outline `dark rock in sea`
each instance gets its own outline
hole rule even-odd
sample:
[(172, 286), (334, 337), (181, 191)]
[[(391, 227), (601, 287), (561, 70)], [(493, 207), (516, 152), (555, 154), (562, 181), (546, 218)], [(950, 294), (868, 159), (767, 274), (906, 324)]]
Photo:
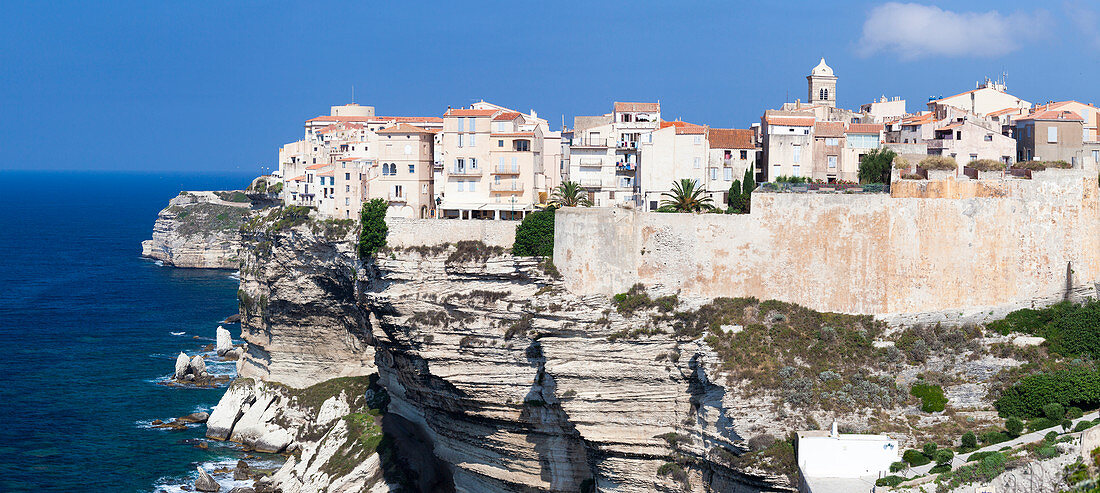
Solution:
[(220, 322), (224, 324), (232, 323), (236, 323), (240, 322), (241, 318), (241, 316), (238, 312), (238, 314), (234, 314), (227, 317), (224, 321)]
[(249, 487), (235, 487), (228, 492), (231, 493), (256, 493), (256, 489)]
[(195, 489), (199, 491), (210, 492), (216, 492), (220, 490), (220, 484), (216, 482), (213, 478), (201, 468), (197, 468), (199, 476), (195, 483)]
[(164, 422), (162, 420), (156, 419), (151, 422), (151, 425), (155, 426), (164, 424)]
[(180, 417), (176, 420), (188, 423), (205, 423), (209, 417), (209, 413), (205, 412), (197, 412), (184, 416)]
[(207, 442), (204, 441), (197, 443), (196, 448), (198, 448), (204, 450), (208, 450), (209, 446)]
[(238, 461), (236, 469), (233, 472), (233, 480), (246, 480), (250, 479), (252, 472), (248, 464), (243, 461)]

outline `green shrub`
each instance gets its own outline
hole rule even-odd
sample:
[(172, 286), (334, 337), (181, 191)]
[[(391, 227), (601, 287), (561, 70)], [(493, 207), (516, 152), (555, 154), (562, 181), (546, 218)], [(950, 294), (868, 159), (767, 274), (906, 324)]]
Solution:
[(868, 184), (871, 183), (889, 183), (892, 164), (897, 156), (895, 152), (886, 148), (878, 148), (863, 156), (860, 160), (858, 175), (860, 183)]
[(939, 412), (944, 411), (947, 400), (944, 394), (941, 386), (921, 383), (913, 385), (910, 390), (911, 395), (915, 396), (921, 399), (922, 403), (921, 408), (922, 412)]
[(1035, 418), (1037, 419), (1030, 420), (1026, 423), (1026, 427), (1028, 431), (1035, 431), (1042, 430), (1056, 426), (1060, 423), (1046, 418)]
[(670, 477), (679, 482), (687, 484), (688, 480), (688, 476), (685, 470), (678, 464), (671, 462), (667, 462), (660, 466), (657, 471), (658, 475)]
[(1044, 435), (1044, 441), (1048, 443), (1053, 443), (1057, 441), (1059, 434), (1055, 431), (1051, 431)]
[(919, 161), (918, 166), (927, 170), (938, 170), (953, 171), (958, 169), (958, 165), (954, 158), (947, 156), (929, 156)]
[(1068, 418), (1063, 420), (1061, 423), (1061, 427), (1062, 427), (1064, 431), (1068, 431), (1073, 425), (1072, 421)]
[(934, 466), (929, 470), (929, 474), (940, 474), (945, 473), (951, 471), (951, 464), (939, 464)]
[(994, 404), (1001, 416), (1021, 416), (1027, 418), (1041, 416), (1044, 406), (1052, 402), (1089, 409), (1093, 409), (1100, 405), (1100, 372), (1084, 368), (1071, 368), (1050, 372), (1034, 374), (1023, 378), (1004, 391)]
[(1093, 426), (1092, 422), (1083, 420), (1079, 422), (1074, 426), (1073, 431), (1076, 432), (1080, 432), (1088, 429)]
[(932, 442), (927, 442), (922, 447), (922, 451), (926, 456), (930, 458), (934, 458), (938, 448), (937, 444)]
[(904, 461), (893, 462), (890, 466), (890, 472), (898, 472), (903, 471), (909, 467), (908, 463)]
[(1072, 164), (1059, 160), (1057, 161), (1036, 161), (1018, 162), (1013, 165), (1013, 168), (1026, 169), (1034, 171), (1039, 171), (1051, 168), (1056, 168), (1067, 169), (1072, 168)]
[(1075, 420), (1079, 419), (1083, 417), (1084, 413), (1081, 409), (1075, 406), (1071, 406), (1067, 408), (1065, 416), (1071, 420)]
[(540, 211), (527, 215), (517, 227), (513, 250), (513, 255), (520, 256), (534, 256), (549, 257), (553, 256), (554, 240), (554, 224), (555, 212), (552, 208), (544, 211)]
[(625, 316), (630, 316), (636, 311), (646, 309), (653, 306), (653, 302), (646, 292), (644, 286), (639, 283), (631, 287), (627, 292), (614, 295), (611, 301), (616, 308), (617, 312)]
[(385, 217), (388, 205), (384, 199), (376, 198), (363, 204), (360, 215), (361, 223), (361, 229), (359, 235), (358, 251), (360, 258), (368, 258), (385, 246), (388, 233), (388, 227), (385, 221)]
[(971, 449), (977, 448), (977, 437), (973, 432), (969, 431), (962, 435), (961, 440), (961, 447)]
[(984, 445), (991, 445), (1007, 441), (1011, 439), (1006, 432), (992, 431), (982, 433), (979, 438)]
[(1022, 421), (1015, 417), (1010, 417), (1006, 422), (1005, 426), (1009, 436), (1019, 436), (1023, 430), (1024, 426)]
[(1046, 459), (1052, 458), (1060, 454), (1054, 446), (1050, 445), (1045, 446), (1040, 447), (1036, 450), (1036, 454), (1041, 458)]
[(1005, 334), (1015, 331), (1043, 337), (1049, 341), (1051, 351), (1066, 356), (1100, 356), (1100, 301), (1094, 300), (1081, 304), (1062, 302), (1043, 309), (1022, 309), (1010, 313), (1002, 320), (988, 324), (986, 328)]
[(889, 475), (876, 480), (876, 486), (889, 487), (893, 487), (898, 485), (907, 480), (907, 478), (901, 476), (893, 475)]
[(981, 171), (1003, 171), (1006, 167), (1005, 163), (997, 160), (989, 159), (979, 159), (970, 161), (967, 165), (967, 167)]
[(1065, 415), (1065, 408), (1061, 404), (1054, 402), (1047, 404), (1042, 407), (1043, 415), (1048, 419), (1056, 422), (1061, 420)]
[(948, 449), (940, 449), (935, 452), (934, 457), (937, 465), (951, 464), (950, 463), (954, 457), (954, 453)]
[(931, 462), (931, 459), (926, 455), (920, 451), (912, 449), (904, 451), (903, 456), (903, 461), (914, 467), (925, 465)]

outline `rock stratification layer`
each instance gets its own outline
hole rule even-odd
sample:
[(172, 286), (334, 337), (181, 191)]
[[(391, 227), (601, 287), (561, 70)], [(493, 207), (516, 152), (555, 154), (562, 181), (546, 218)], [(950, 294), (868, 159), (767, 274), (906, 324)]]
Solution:
[(238, 269), (240, 242), (239, 228), (252, 209), (250, 200), (241, 192), (203, 192), (184, 192), (170, 200), (169, 206), (161, 210), (155, 223), (152, 238), (142, 242), (142, 256), (162, 261), (166, 265), (189, 268)]
[[(355, 225), (349, 222), (309, 220), (306, 213), (278, 209), (259, 215), (244, 226), (241, 277), (242, 333), (249, 346), (239, 365), (241, 377), (276, 382), (295, 388), (320, 385), (332, 378), (377, 373), (378, 391), (387, 394), (380, 426), (387, 434), (373, 472), (358, 466), (376, 463), (369, 451), (355, 450), (355, 468), (340, 469), (347, 477), (319, 470), (314, 462), (343, 453), (340, 444), (349, 441), (348, 421), (300, 425), (282, 435), (275, 429), (293, 398), (268, 398), (270, 392), (235, 385), (211, 416), (210, 436), (234, 439), (265, 449), (302, 450), (271, 481), (285, 491), (315, 491), (320, 483), (363, 489), (413, 481), (433, 491), (773, 491), (789, 489), (785, 478), (747, 473), (733, 467), (745, 446), (723, 404), (727, 391), (708, 374), (716, 362), (714, 353), (700, 340), (681, 340), (660, 330), (620, 337), (633, 329), (604, 296), (579, 297), (569, 294), (538, 260), (516, 257), (476, 242), (389, 250), (364, 263), (354, 254)], [(226, 431), (222, 421), (262, 422), (243, 428), (257, 433)], [(252, 435), (289, 439), (289, 443), (262, 443)]]

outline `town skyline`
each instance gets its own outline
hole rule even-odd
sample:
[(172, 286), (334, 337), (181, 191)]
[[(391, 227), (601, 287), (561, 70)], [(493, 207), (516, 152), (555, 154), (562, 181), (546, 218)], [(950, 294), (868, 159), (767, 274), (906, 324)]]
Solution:
[[(706, 3), (678, 7), (646, 2), (631, 11), (617, 11), (613, 5), (516, 7), (500, 3), (487, 10), (428, 4), (406, 12), (351, 5), (318, 10), (295, 6), (261, 11), (238, 5), (222, 6), (216, 15), (168, 6), (124, 4), (92, 8), (76, 4), (63, 8), (72, 15), (56, 18), (63, 7), (14, 6), (6, 20), (4, 65), (10, 68), (0, 82), (5, 113), (2, 169), (93, 169), (231, 171), (276, 166), (271, 147), (296, 137), (291, 123), (319, 114), (331, 105), (355, 101), (376, 106), (380, 114), (439, 116), (449, 107), (463, 107), (482, 99), (522, 111), (536, 110), (555, 130), (579, 115), (600, 114), (614, 101), (661, 101), (666, 117), (716, 127), (748, 128), (767, 109), (805, 97), (805, 69), (823, 56), (845, 82), (837, 105), (854, 109), (881, 96), (906, 98), (910, 111), (920, 110), (929, 96), (947, 96), (972, 89), (975, 82), (1007, 73), (1008, 90), (1026, 99), (1094, 101), (1089, 88), (1097, 45), (1096, 33), (1084, 27), (1097, 12), (1085, 4), (1069, 2), (1040, 10), (1021, 2), (978, 2), (959, 9), (943, 2), (908, 4), (854, 1), (831, 6), (806, 5), (788, 10)], [(50, 155), (42, 155), (26, 144), (41, 127), (58, 118), (71, 123), (72, 137)], [(155, 130), (127, 144), (124, 154), (107, 143), (114, 129), (138, 126)], [(900, 16), (925, 29), (914, 34), (893, 29), (886, 39), (880, 30)], [(1035, 59), (1062, 66), (1059, 78), (1034, 70)], [(965, 39), (970, 29), (981, 35), (982, 42)]]

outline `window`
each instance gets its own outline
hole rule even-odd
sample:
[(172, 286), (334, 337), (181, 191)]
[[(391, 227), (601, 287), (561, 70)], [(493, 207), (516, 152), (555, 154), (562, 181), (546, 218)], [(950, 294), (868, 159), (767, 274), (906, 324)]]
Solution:
[(457, 158), (455, 162), (455, 170), (460, 173), (465, 171), (465, 159), (463, 158)]
[(701, 165), (701, 161), (699, 157), (694, 157), (693, 160), (693, 168), (698, 169)]
[(472, 179), (469, 183), (469, 190), (470, 192), (474, 192), (476, 191), (476, 187), (477, 181)]
[(504, 146), (504, 141), (505, 140), (501, 139), (499, 140), (498, 141), (498, 147), (503, 148)]
[(978, 159), (978, 154), (973, 153), (971, 154), (970, 155), (970, 160), (973, 161)]
[(459, 192), (463, 192), (464, 190), (465, 181), (460, 179), (457, 183), (457, 191)]
[(411, 155), (412, 153), (412, 146), (408, 144), (407, 143), (404, 147), (404, 154), (407, 155)]
[(725, 150), (724, 153), (724, 159), (728, 160), (732, 158), (732, 151), (730, 150)]
[(1057, 127), (1051, 126), (1047, 128), (1047, 143), (1057, 143), (1058, 141), (1057, 131)]
[(346, 188), (345, 191), (346, 193), (350, 193), (350, 185), (346, 185), (345, 188)]
[(1076, 167), (1077, 165), (1077, 159), (1074, 155), (1074, 157), (1071, 157), (1071, 166)]
[(350, 180), (350, 173), (345, 173), (345, 180)]
[(987, 134), (984, 136), (984, 140), (988, 142), (992, 142), (993, 140), (993, 135), (991, 134)]
[(740, 153), (740, 159), (744, 160), (748, 158), (746, 150), (741, 150)]
[(514, 150), (517, 151), (525, 152), (530, 150), (530, 141), (526, 140), (516, 140), (513, 142)]
[(829, 98), (829, 92), (828, 88), (821, 88), (819, 92), (819, 99), (824, 100), (828, 100)]
[(835, 169), (837, 166), (837, 156), (831, 155), (827, 157), (828, 164), (828, 168), (831, 169)]
[(401, 185), (395, 185), (393, 190), (395, 198), (396, 197), (402, 197), (404, 196), (403, 191), (403, 186)]
[(471, 147), (475, 146), (475, 140), (476, 134), (469, 134), (468, 137), (469, 137), (468, 142), (468, 146), (472, 146)]
[(415, 166), (414, 164), (410, 164), (409, 163), (408, 168), (410, 174), (414, 174), (415, 172)]
[(465, 118), (460, 117), (457, 119), (458, 123), (458, 131), (460, 132), (464, 131), (465, 123)]
[(830, 146), (835, 146), (839, 145), (838, 138), (826, 138), (825, 141), (825, 145)]
[(796, 177), (800, 177), (801, 175), (800, 170), (800, 166), (798, 165), (793, 165), (792, 168), (792, 176)]
[(1093, 150), (1091, 151), (1093, 163), (1100, 163), (1100, 150)]
[(724, 180), (727, 181), (732, 181), (732, 169), (731, 167), (727, 167), (725, 168), (724, 169)]
[(658, 202), (656, 201), (650, 201), (649, 205), (650, 205), (649, 209), (651, 210), (649, 211), (656, 211), (658, 207)]
[(470, 169), (475, 171), (478, 167), (477, 159), (472, 157), (468, 159), (470, 160)]
[(513, 172), (518, 171), (518, 158), (516, 157), (512, 157), (511, 160), (511, 169)]
[(345, 206), (350, 206), (350, 198), (346, 197), (345, 198)]
[(457, 146), (459, 147), (463, 147), (464, 145), (464, 134), (458, 134), (457, 137)]
[(694, 144), (697, 145), (701, 144), (702, 142), (702, 137), (701, 135), (698, 135), (694, 136)]
[(801, 157), (801, 146), (799, 145), (794, 145), (793, 148), (793, 163), (800, 163)]
[(718, 168), (714, 167), (710, 168), (710, 175), (711, 175), (710, 179), (713, 181), (717, 181), (718, 179)]
[(426, 183), (422, 184), (422, 193), (428, 193), (428, 185), (429, 184)]

